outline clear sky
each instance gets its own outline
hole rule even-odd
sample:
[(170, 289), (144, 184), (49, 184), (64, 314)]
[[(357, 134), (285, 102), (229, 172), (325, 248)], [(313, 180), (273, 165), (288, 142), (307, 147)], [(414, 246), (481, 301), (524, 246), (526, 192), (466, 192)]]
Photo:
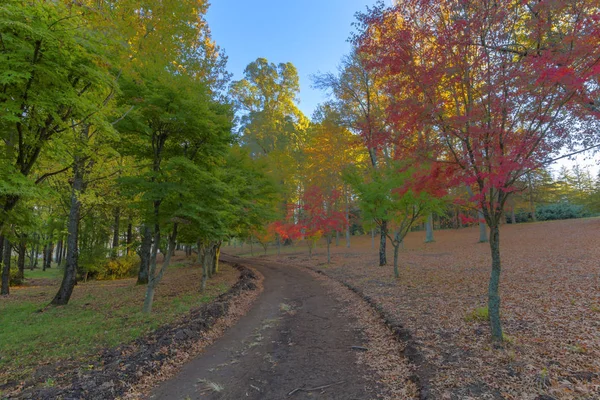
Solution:
[(357, 11), (365, 11), (367, 6), (375, 4), (375, 0), (213, 0), (208, 12), (207, 20), (212, 32), (213, 38), (229, 57), (228, 70), (233, 73), (235, 81), (242, 78), (244, 68), (258, 57), (263, 57), (272, 63), (292, 62), (298, 70), (301, 86), (300, 109), (310, 118), (316, 105), (324, 100), (325, 96), (321, 91), (311, 88), (310, 75), (319, 72), (334, 71), (343, 55), (349, 52), (350, 44), (346, 41), (353, 29), (351, 25), (355, 20), (354, 15)]

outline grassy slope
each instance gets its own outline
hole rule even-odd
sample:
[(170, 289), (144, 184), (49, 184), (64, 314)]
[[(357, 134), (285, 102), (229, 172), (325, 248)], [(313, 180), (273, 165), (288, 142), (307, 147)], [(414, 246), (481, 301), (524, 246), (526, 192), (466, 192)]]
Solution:
[(201, 296), (198, 292), (200, 281), (200, 268), (180, 259), (167, 273), (156, 294), (153, 313), (148, 316), (140, 312), (146, 286), (135, 286), (135, 279), (80, 283), (76, 287), (70, 304), (65, 307), (46, 307), (60, 284), (60, 271), (55, 268), (45, 271), (25, 271), (30, 286), (12, 289), (10, 298), (0, 298), (0, 385), (8, 381), (26, 377), (38, 366), (66, 360), (72, 361), (89, 357), (106, 347), (110, 347), (133, 340), (158, 326), (172, 322), (192, 308), (210, 300), (227, 290), (237, 280), (238, 272), (227, 265), (221, 265), (221, 272), (209, 283), (207, 292)]

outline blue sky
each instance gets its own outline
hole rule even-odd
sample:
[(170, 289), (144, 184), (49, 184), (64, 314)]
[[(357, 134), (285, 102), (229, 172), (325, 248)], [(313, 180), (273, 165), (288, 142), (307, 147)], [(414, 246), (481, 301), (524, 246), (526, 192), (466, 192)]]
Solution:
[(225, 50), (229, 58), (228, 68), (236, 80), (242, 78), (244, 67), (259, 57), (263, 57), (274, 63), (292, 62), (298, 70), (301, 85), (300, 108), (309, 118), (317, 105), (326, 98), (322, 92), (311, 88), (310, 75), (319, 72), (334, 71), (343, 55), (349, 52), (350, 44), (346, 41), (352, 30), (351, 23), (355, 21), (354, 14), (358, 11), (365, 11), (366, 7), (374, 4), (376, 0), (213, 0), (207, 15), (207, 20), (216, 43)]

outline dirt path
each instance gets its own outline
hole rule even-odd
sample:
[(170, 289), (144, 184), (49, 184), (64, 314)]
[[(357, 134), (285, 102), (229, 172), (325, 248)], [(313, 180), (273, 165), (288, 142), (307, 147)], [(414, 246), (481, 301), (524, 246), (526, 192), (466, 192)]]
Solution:
[[(303, 270), (259, 259), (242, 259), (235, 257), (221, 256), (225, 261), (238, 262), (255, 267), (265, 276), (264, 290), (251, 311), (244, 317), (217, 342), (183, 368), (178, 375), (155, 389), (150, 398), (175, 400), (194, 399), (279, 399), (327, 399), (362, 400), (377, 398), (373, 373), (356, 364), (356, 355), (351, 346), (360, 346), (364, 341), (362, 333), (352, 328), (352, 322), (341, 314), (342, 303), (327, 294), (322, 285)], [(313, 389), (331, 384), (324, 389), (310, 391), (298, 390), (291, 394), (296, 388)]]

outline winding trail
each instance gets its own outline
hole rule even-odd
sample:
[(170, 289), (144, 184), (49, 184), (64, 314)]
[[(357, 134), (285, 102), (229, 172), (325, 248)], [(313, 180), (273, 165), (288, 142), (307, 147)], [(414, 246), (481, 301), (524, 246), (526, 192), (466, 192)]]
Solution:
[(344, 305), (328, 294), (321, 284), (302, 269), (258, 258), (244, 258), (222, 255), (221, 259), (226, 262), (238, 263), (253, 267), (264, 275), (264, 290), (249, 313), (202, 354), (184, 366), (178, 375), (156, 387), (149, 398), (169, 400), (200, 399), (229, 400), (252, 399), (261, 400), (278, 399), (316, 399), (363, 400), (376, 398), (377, 385), (372, 372), (356, 364), (356, 356), (352, 346), (360, 346), (364, 341), (362, 333), (353, 327), (353, 321), (348, 319), (340, 312)]

